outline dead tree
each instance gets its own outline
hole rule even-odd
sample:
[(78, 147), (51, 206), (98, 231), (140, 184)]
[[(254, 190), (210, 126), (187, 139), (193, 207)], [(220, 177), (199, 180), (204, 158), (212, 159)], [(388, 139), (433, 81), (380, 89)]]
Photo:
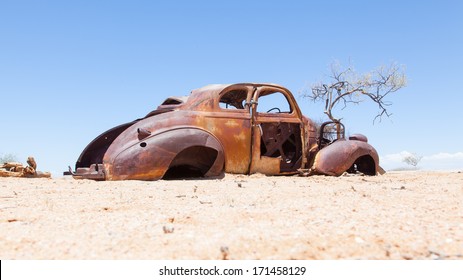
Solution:
[(379, 111), (373, 120), (373, 124), (379, 118), (380, 122), (384, 115), (388, 117), (392, 114), (386, 110), (392, 103), (385, 100), (386, 96), (406, 86), (406, 78), (403, 67), (393, 63), (389, 66), (382, 66), (368, 73), (360, 75), (351, 67), (344, 69), (336, 62), (331, 65), (331, 72), (329, 84), (320, 82), (312, 86), (310, 90), (302, 91), (302, 97), (308, 98), (314, 102), (325, 102), (325, 109), (324, 113), (334, 122), (338, 122), (342, 119), (333, 116), (333, 109), (340, 104), (343, 106), (341, 110), (347, 107), (349, 103), (359, 104), (366, 99), (370, 99), (378, 105)]

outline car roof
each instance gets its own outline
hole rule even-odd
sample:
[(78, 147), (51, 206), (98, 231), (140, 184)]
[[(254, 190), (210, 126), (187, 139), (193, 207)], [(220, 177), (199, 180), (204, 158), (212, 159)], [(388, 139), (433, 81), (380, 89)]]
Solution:
[(267, 83), (236, 83), (234, 84), (211, 84), (191, 91), (191, 93), (185, 103), (183, 108), (188, 108), (192, 109), (194, 108), (198, 109), (201, 107), (206, 108), (210, 108), (214, 106), (211, 102), (223, 91), (230, 87), (243, 86), (249, 86), (256, 87), (269, 86), (279, 88), (279, 89), (288, 91), (287, 89), (277, 84)]
[(272, 83), (237, 83), (233, 84), (212, 84), (196, 89), (191, 92), (191, 94), (197, 94), (201, 95), (206, 93), (204, 92), (208, 92), (209, 94), (216, 95), (218, 94), (228, 87), (235, 86), (255, 86), (253, 87), (269, 86), (276, 87), (287, 90), (287, 89), (280, 85)]
[(163, 108), (168, 109), (168, 108), (175, 109), (173, 108), (184, 109), (188, 108), (191, 109), (200, 109), (200, 107), (207, 110), (206, 108), (212, 108), (214, 105), (211, 103), (218, 95), (229, 87), (244, 86), (258, 87), (267, 86), (273, 87), (288, 91), (286, 88), (277, 84), (269, 83), (236, 83), (234, 84), (212, 84), (196, 89), (192, 90), (189, 96), (175, 97), (170, 97), (165, 100), (158, 108), (159, 109)]

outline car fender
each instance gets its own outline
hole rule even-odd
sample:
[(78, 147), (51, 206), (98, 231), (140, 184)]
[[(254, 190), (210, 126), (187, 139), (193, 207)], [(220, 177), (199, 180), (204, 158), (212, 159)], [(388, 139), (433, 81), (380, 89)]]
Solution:
[(316, 174), (320, 174), (338, 176), (351, 169), (354, 164), (362, 164), (371, 171), (366, 173), (374, 173), (369, 175), (375, 175), (379, 169), (379, 157), (377, 151), (369, 144), (364, 141), (352, 140), (339, 140), (320, 150), (315, 157), (314, 163), (311, 169), (311, 173)]
[[(156, 180), (162, 178), (178, 155), (184, 151), (198, 147), (205, 148), (216, 151), (216, 155), (207, 171), (204, 172), (204, 176), (217, 176), (223, 171), (224, 163), (224, 152), (222, 146), (216, 137), (202, 129), (194, 127), (176, 127), (144, 138), (121, 151), (114, 150), (110, 153), (105, 155), (103, 161), (105, 168), (107, 180), (125, 180), (129, 179), (140, 180)], [(190, 156), (190, 163), (194, 163), (196, 159)], [(188, 155), (203, 156), (197, 153)]]

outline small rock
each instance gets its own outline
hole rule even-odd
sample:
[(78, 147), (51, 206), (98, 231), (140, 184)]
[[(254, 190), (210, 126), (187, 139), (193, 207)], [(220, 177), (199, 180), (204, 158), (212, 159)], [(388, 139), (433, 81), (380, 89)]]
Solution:
[(402, 254), (402, 258), (406, 260), (411, 260), (414, 258), (410, 255), (406, 254)]
[(212, 204), (212, 202), (208, 201), (199, 201), (201, 205), (202, 204)]
[(163, 232), (166, 234), (173, 233), (174, 231), (174, 227), (168, 226), (163, 226)]
[(224, 260), (228, 260), (229, 258), (228, 259), (229, 255), (229, 248), (226, 246), (222, 246), (220, 249), (220, 250), (222, 254), (222, 259)]

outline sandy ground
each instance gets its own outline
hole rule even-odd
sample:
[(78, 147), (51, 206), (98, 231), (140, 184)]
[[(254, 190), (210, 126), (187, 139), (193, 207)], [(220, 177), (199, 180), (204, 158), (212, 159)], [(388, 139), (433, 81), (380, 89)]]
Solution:
[(351, 176), (337, 177), (314, 176), (310, 177), (279, 177), (228, 175), (221, 179), (143, 182), (139, 181), (99, 182), (66, 178), (40, 179), (0, 178), (0, 259), (267, 259), (463, 259), (463, 173), (459, 172), (392, 172), (376, 177)]

